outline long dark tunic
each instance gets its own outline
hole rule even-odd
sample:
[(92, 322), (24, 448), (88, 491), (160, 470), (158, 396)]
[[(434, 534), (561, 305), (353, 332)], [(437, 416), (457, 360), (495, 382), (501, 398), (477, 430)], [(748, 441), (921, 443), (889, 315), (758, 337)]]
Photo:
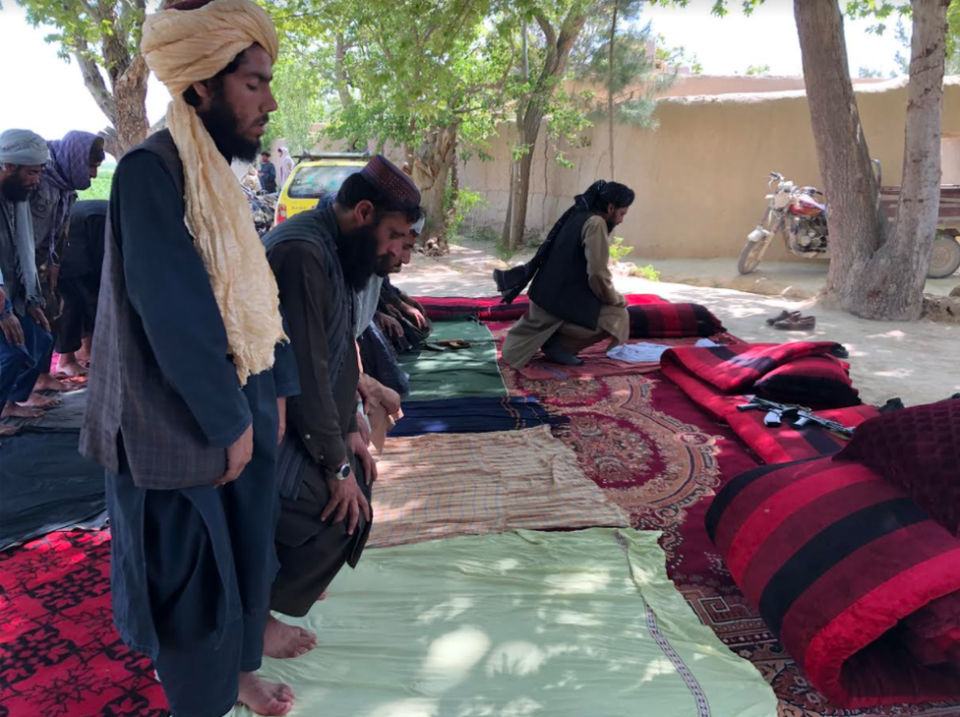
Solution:
[[(345, 563), (356, 566), (371, 526), (362, 518), (353, 536), (347, 536), (347, 522), (333, 523), (332, 517), (322, 522), (320, 516), (330, 501), (328, 477), (347, 457), (346, 437), (356, 430), (356, 395), (359, 373), (352, 326), (347, 325), (350, 343), (345, 352), (339, 381), (330, 382), (328, 325), (341, 297), (334, 296), (321, 250), (307, 241), (286, 241), (269, 250), (269, 259), (278, 281), (281, 301), (289, 326), (289, 334), (300, 372), (301, 394), (288, 403), (288, 431), (302, 441), (312, 459), (307, 465), (297, 499), (283, 499), (276, 540), (280, 569), (272, 589), (271, 608), (289, 615), (301, 616), (306, 614)], [(370, 494), (357, 460), (350, 454), (355, 477), (369, 501)]]
[[(226, 713), (236, 700), (238, 673), (259, 668), (270, 587), (277, 566), (273, 538), (278, 506), (275, 471), (278, 427), (277, 398), (298, 392), (297, 375), (290, 347), (278, 347), (275, 369), (252, 377), (241, 390), (234, 365), (224, 354), (225, 331), (203, 263), (184, 224), (184, 200), (167, 166), (155, 152), (135, 150), (123, 157), (116, 171), (111, 199), (113, 235), (106, 262), (121, 263), (125, 294), (119, 297), (142, 321), (149, 350), (170, 391), (180, 396), (211, 445), (228, 447), (252, 424), (254, 440), (253, 458), (237, 480), (221, 488), (206, 486), (156, 491), (137, 487), (125, 446), (130, 439), (121, 426), (119, 471), (107, 473), (107, 498), (112, 530), (112, 582), (115, 622), (126, 644), (152, 657), (174, 714), (185, 717)], [(117, 382), (97, 360), (99, 345), (111, 339), (97, 330), (91, 384)], [(120, 397), (122, 413), (150, 412), (157, 409), (129, 390)], [(114, 371), (132, 370), (123, 361)]]

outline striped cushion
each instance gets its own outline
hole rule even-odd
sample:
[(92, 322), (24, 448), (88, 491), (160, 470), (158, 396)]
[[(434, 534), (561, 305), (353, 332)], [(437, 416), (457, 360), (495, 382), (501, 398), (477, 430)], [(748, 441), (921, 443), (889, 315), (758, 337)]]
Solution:
[(758, 395), (765, 399), (788, 404), (799, 404), (817, 410), (855, 406), (861, 403), (858, 392), (853, 386), (848, 371), (850, 366), (829, 355), (797, 359), (775, 369), (756, 382), (754, 387)]
[(863, 465), (820, 458), (798, 462), (764, 466), (736, 477), (719, 492), (707, 514), (707, 530), (738, 585), (812, 682), (826, 697), (839, 706), (857, 708), (893, 703), (948, 699), (960, 697), (960, 671), (924, 665), (903, 644), (886, 634), (899, 623), (936, 599), (960, 591), (960, 542), (919, 508), (904, 491)]

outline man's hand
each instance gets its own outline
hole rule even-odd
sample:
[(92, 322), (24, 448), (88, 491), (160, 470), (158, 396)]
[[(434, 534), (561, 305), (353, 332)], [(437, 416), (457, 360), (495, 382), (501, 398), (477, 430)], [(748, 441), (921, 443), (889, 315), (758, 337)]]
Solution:
[(278, 445), (282, 442), (285, 435), (286, 427), (286, 403), (287, 401), (285, 397), (277, 397), (278, 421), (279, 425), (278, 434)]
[(357, 417), (358, 433), (365, 446), (369, 446), (370, 440), (370, 428), (367, 419), (362, 410), (357, 409)]
[(49, 334), (51, 331), (51, 327), (41, 307), (37, 306), (31, 306), (26, 310), (29, 316)]
[(363, 466), (367, 485), (369, 485), (377, 479), (378, 475), (377, 461), (372, 456), (369, 451), (367, 444), (362, 438), (359, 433), (350, 433), (346, 442), (348, 447), (357, 457), (361, 462)]
[(377, 318), (380, 324), (381, 329), (390, 337), (394, 337), (399, 338), (403, 336), (403, 329), (401, 324), (395, 319), (385, 314), (378, 314)]
[(219, 487), (225, 484), (236, 480), (251, 460), (253, 451), (253, 428), (252, 423), (244, 432), (239, 439), (226, 449), (227, 459), (226, 473), (214, 483), (214, 487)]
[(423, 313), (409, 304), (403, 303), (401, 305), (401, 309), (407, 316), (419, 329), (423, 329), (427, 327), (427, 320)]
[(52, 294), (57, 292), (60, 270), (60, 266), (54, 265), (50, 265), (47, 270), (48, 281)]
[(7, 342), (13, 346), (20, 347), (24, 345), (25, 339), (21, 325), (15, 314), (12, 312), (0, 321), (0, 327)]
[(331, 477), (327, 481), (331, 496), (330, 501), (321, 515), (321, 520), (325, 521), (333, 514), (335, 524), (347, 519), (347, 533), (352, 536), (357, 526), (361, 512), (369, 523), (371, 516), (369, 504), (360, 488), (352, 471), (343, 481)]

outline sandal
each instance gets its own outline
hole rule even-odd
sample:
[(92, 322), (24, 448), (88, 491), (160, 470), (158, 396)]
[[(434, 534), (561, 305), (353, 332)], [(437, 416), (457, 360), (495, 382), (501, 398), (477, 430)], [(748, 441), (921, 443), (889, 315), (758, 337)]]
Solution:
[(802, 314), (798, 311), (790, 311), (784, 310), (777, 316), (766, 319), (766, 323), (773, 327), (776, 323), (787, 320), (793, 317), (799, 318)]
[(816, 318), (812, 316), (804, 317), (797, 313), (789, 318), (775, 322), (772, 326), (778, 330), (797, 331), (809, 331), (814, 329), (816, 325)]

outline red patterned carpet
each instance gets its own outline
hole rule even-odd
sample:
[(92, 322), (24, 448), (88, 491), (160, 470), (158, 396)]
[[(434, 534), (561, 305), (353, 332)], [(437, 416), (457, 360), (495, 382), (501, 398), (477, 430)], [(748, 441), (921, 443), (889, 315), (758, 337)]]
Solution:
[(0, 554), (0, 717), (166, 717), (168, 711), (162, 691), (155, 679), (150, 660), (130, 651), (121, 641), (112, 623), (109, 583), (109, 534), (105, 532), (57, 533)]
[(730, 648), (753, 663), (773, 687), (780, 701), (779, 717), (819, 717), (888, 716), (958, 717), (960, 703), (892, 706), (867, 710), (850, 710), (833, 707), (808, 682), (735, 585), (708, 537), (703, 521), (711, 498), (720, 484), (759, 464), (757, 460), (726, 426), (720, 426), (659, 373), (564, 381), (532, 381), (501, 363), (508, 389), (513, 393), (537, 395), (544, 406), (572, 417), (569, 428), (558, 435), (578, 453), (581, 468), (616, 502), (630, 513), (634, 528), (662, 530), (661, 543), (668, 556), (668, 573), (705, 625), (709, 625)]

